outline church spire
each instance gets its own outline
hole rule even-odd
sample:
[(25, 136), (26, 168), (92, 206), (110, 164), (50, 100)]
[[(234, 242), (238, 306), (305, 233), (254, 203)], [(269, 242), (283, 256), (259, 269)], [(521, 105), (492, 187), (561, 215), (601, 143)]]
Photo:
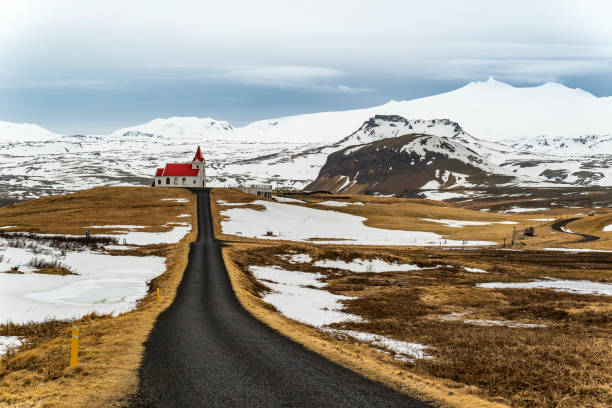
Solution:
[(196, 153), (193, 160), (191, 161), (193, 162), (197, 161), (204, 162), (204, 158), (200, 148), (200, 146), (198, 146)]

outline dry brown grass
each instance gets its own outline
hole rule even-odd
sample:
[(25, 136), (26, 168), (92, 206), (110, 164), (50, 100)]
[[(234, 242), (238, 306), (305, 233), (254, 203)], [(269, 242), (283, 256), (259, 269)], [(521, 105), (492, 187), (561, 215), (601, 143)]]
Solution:
[[(244, 256), (266, 248), (258, 245), (250, 244), (235, 244), (223, 249), (223, 255), (233, 288), (241, 304), (255, 317), (283, 335), (319, 354), (374, 381), (383, 383), (397, 390), (422, 399), (433, 401), (440, 406), (469, 407), (501, 407), (505, 405), (492, 401), (487, 401), (476, 395), (478, 388), (473, 386), (466, 386), (451, 380), (440, 381), (433, 377), (409, 371), (398, 365), (396, 361), (387, 355), (377, 352), (376, 348), (366, 345), (359, 345), (341, 340), (322, 333), (311, 327), (305, 326), (274, 312), (274, 309), (260, 299), (259, 295), (264, 288), (247, 274), (240, 265)], [(274, 246), (278, 254), (283, 252), (281, 248)], [(261, 261), (270, 258), (261, 257)]]
[[(475, 287), (476, 283), (492, 281), (525, 281), (542, 275), (570, 279), (587, 279), (612, 282), (612, 259), (606, 254), (570, 254), (543, 252), (515, 252), (484, 250), (467, 251), (455, 250), (329, 246), (311, 244), (267, 243), (263, 244), (235, 244), (224, 252), (233, 285), (243, 305), (258, 318), (285, 335), (336, 362), (400, 390), (420, 393), (455, 406), (476, 406), (458, 398), (479, 396), (493, 403), (531, 407), (570, 407), (581, 406), (606, 407), (612, 404), (611, 374), (612, 358), (612, 298), (604, 296), (571, 294), (547, 290), (489, 289)], [(336, 324), (336, 328), (359, 330), (432, 346), (433, 360), (418, 360), (413, 364), (399, 362), (369, 346), (334, 338), (274, 313), (272, 308), (259, 299), (266, 289), (249, 275), (247, 265), (273, 265), (289, 270), (315, 271), (326, 276), (327, 289), (335, 293), (359, 297), (345, 302), (345, 311), (364, 317), (366, 322)], [(439, 268), (399, 273), (355, 273), (286, 262), (278, 254), (307, 253), (314, 259), (382, 259)], [(462, 318), (509, 320), (519, 323), (545, 324), (547, 327), (527, 328), (476, 325), (440, 318), (453, 313), (466, 313)], [(468, 273), (463, 266), (477, 267), (488, 270), (488, 274)]]
[[(537, 249), (562, 246), (573, 248), (612, 249), (612, 232), (604, 234), (601, 230), (607, 219), (612, 224), (612, 214), (604, 214), (593, 217), (584, 216), (582, 220), (572, 223), (572, 231), (576, 225), (576, 232), (592, 233), (602, 237), (601, 240), (584, 243), (577, 243), (582, 237), (555, 231), (550, 227), (555, 221), (535, 221), (531, 219), (554, 218), (558, 219), (567, 218), (580, 211), (587, 215), (592, 209), (555, 209), (533, 213), (503, 214), (492, 212), (482, 212), (471, 209), (463, 208), (458, 204), (450, 204), (431, 200), (353, 195), (332, 196), (328, 195), (300, 195), (295, 197), (306, 202), (302, 204), (293, 204), (317, 209), (338, 211), (367, 218), (365, 225), (378, 228), (433, 232), (444, 236), (449, 239), (462, 241), (467, 240), (495, 241), (501, 245), (505, 240), (509, 246), (515, 228), (520, 230), (531, 225), (536, 229), (536, 237), (528, 237), (516, 247), (524, 249)], [(214, 189), (211, 196), (213, 200), (213, 212), (218, 214), (220, 210), (230, 208), (217, 204), (216, 200), (224, 200), (230, 203), (249, 203), (263, 198), (251, 195), (232, 189)], [(480, 226), (465, 226), (457, 229), (440, 223), (422, 220), (424, 218), (492, 222), (511, 221), (517, 224), (495, 224)], [(366, 205), (352, 205), (341, 207), (332, 207), (319, 205), (321, 201), (362, 202)], [(222, 217), (217, 217), (215, 224), (215, 232), (221, 239), (234, 241), (239, 237), (222, 235), (220, 224)], [(588, 226), (582, 231), (579, 223), (598, 221), (595, 227)], [(244, 242), (258, 242), (249, 238), (239, 238)], [(253, 206), (254, 211), (264, 209)], [(252, 206), (242, 206), (239, 208), (249, 208)]]
[[(151, 283), (151, 290), (134, 311), (116, 317), (89, 315), (75, 322), (81, 332), (79, 365), (74, 368), (68, 367), (71, 322), (49, 322), (40, 324), (0, 326), (0, 335), (14, 335), (26, 337), (27, 342), (20, 352), (6, 356), (0, 360), (0, 406), (39, 407), (102, 407), (121, 406), (126, 396), (137, 388), (137, 373), (143, 350), (143, 345), (158, 315), (172, 303), (187, 263), (190, 242), (197, 236), (197, 224), (181, 242), (170, 245), (152, 245), (129, 251), (118, 251), (123, 255), (157, 255), (166, 257), (166, 272)], [(196, 202), (188, 190), (117, 187), (108, 187), (89, 190), (66, 196), (48, 197), (0, 209), (0, 223), (19, 226), (19, 230), (52, 233), (82, 233), (88, 225), (140, 224), (148, 226), (147, 230), (163, 230), (165, 222), (176, 221), (176, 215), (190, 213), (192, 218), (179, 218), (180, 221), (196, 220)], [(161, 198), (188, 198), (188, 204), (161, 200)], [(161, 291), (161, 302), (156, 301), (155, 288)]]

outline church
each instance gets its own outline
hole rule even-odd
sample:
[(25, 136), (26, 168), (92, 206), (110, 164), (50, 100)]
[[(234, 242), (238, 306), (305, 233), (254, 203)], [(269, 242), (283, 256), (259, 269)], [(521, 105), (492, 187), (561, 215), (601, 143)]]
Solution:
[(167, 163), (164, 168), (157, 168), (154, 179), (153, 186), (162, 187), (206, 187), (205, 166), (205, 161), (199, 145), (191, 163)]

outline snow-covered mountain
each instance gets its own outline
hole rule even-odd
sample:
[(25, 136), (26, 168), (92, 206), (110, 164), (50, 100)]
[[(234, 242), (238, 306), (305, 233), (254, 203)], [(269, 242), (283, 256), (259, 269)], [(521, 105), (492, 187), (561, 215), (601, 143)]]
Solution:
[(416, 190), (463, 187), (485, 187), (505, 185), (517, 185), (531, 183), (528, 179), (511, 173), (489, 162), (475, 151), (459, 143), (454, 142), (447, 138), (416, 133), (378, 140), (364, 144), (348, 147), (329, 155), (316, 180), (305, 188), (309, 190), (325, 190), (337, 193), (411, 194)]
[(61, 137), (59, 134), (56, 134), (44, 128), (34, 124), (22, 123), (16, 123), (0, 121), (0, 143), (4, 143), (14, 141), (43, 141), (55, 139)]
[(562, 183), (612, 185), (612, 97), (598, 98), (584, 91), (551, 83), (529, 88), (517, 88), (491, 79), (485, 82), (474, 82), (451, 92), (408, 101), (392, 101), (383, 105), (365, 109), (309, 114), (259, 121), (237, 128), (226, 122), (210, 118), (174, 117), (120, 129), (108, 135), (83, 135), (61, 136), (34, 125), (0, 122), (0, 198), (20, 199), (90, 187), (95, 185), (147, 183), (157, 166), (166, 162), (189, 160), (196, 146), (202, 145), (208, 164), (207, 176), (212, 185), (259, 182), (303, 187), (314, 180), (329, 154), (345, 147), (412, 133), (421, 133), (445, 138), (473, 150), (488, 161), (512, 174)]
[(220, 121), (210, 118), (184, 117), (171, 117), (166, 119), (155, 119), (144, 124), (120, 129), (110, 134), (110, 137), (117, 138), (128, 136), (140, 135), (156, 138), (189, 139), (198, 138), (202, 138), (213, 135), (217, 135), (225, 137), (233, 132), (234, 129), (231, 124), (225, 121)]
[[(460, 124), (465, 131), (476, 138), (491, 141), (513, 140), (540, 136), (577, 138), (586, 135), (612, 135), (612, 97), (597, 97), (581, 89), (571, 89), (555, 82), (533, 87), (516, 87), (491, 79), (484, 82), (472, 82), (461, 88), (447, 93), (406, 101), (391, 101), (382, 105), (364, 109), (307, 114), (257, 121), (243, 127), (233, 128), (228, 124), (208, 118), (201, 119), (202, 123), (211, 122), (230, 127), (225, 134), (240, 140), (282, 142), (332, 143), (353, 132), (358, 125), (377, 115), (397, 115), (409, 119), (447, 119)], [(195, 118), (169, 118), (127, 128), (151, 134), (190, 134)], [(194, 135), (203, 133), (196, 129)]]

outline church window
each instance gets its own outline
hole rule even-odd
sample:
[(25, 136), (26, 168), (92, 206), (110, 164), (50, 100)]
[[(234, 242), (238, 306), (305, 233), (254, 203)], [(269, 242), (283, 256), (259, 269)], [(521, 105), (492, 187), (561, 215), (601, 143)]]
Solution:
[(170, 183), (170, 179), (168, 176), (166, 179), (166, 184), (169, 185)]
[(161, 183), (161, 179), (158, 179), (157, 182), (158, 185), (162, 184)]
[(182, 180), (182, 184), (185, 185), (186, 183), (186, 178), (183, 177)]
[(177, 185), (178, 185), (178, 177), (175, 177), (174, 180), (174, 184)]

